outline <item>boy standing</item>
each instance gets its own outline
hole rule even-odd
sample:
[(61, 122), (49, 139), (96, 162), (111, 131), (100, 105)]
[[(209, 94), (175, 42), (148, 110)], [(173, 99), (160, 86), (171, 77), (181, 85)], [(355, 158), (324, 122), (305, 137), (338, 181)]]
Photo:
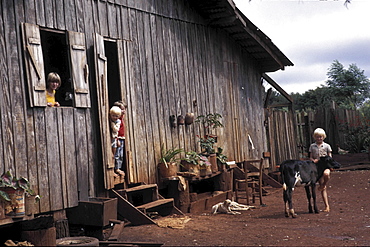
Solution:
[[(330, 156), (331, 158), (332, 154), (332, 150), (330, 145), (324, 142), (326, 135), (325, 131), (321, 128), (316, 128), (313, 134), (315, 141), (316, 142), (311, 144), (309, 150), (310, 156), (310, 160), (316, 163), (320, 160), (320, 157)], [(327, 193), (326, 188), (327, 190), (327, 184), (330, 178), (330, 169), (325, 169), (323, 174), (321, 178), (319, 178), (319, 183), (320, 185), (318, 189), (321, 192), (325, 206), (325, 208), (324, 212), (329, 212), (330, 210)]]

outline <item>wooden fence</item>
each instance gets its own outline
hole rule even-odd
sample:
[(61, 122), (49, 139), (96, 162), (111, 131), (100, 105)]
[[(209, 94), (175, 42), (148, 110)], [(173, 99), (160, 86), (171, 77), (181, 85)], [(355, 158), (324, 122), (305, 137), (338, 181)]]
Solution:
[[(349, 146), (347, 136), (348, 130), (352, 130), (356, 128), (361, 128), (363, 122), (361, 122), (361, 115), (359, 111), (334, 108), (319, 108), (314, 111), (294, 113), (290, 110), (288, 111), (275, 108), (268, 108), (266, 113), (268, 139), (271, 155), (271, 169), (275, 170), (277, 165), (283, 161), (289, 159), (303, 159), (308, 158), (308, 150), (310, 145), (314, 140), (312, 134), (315, 129), (319, 127), (325, 129), (327, 136), (325, 142), (330, 144), (334, 153), (338, 153), (338, 147), (347, 150), (353, 151), (353, 147)], [(368, 131), (368, 129), (363, 131)]]

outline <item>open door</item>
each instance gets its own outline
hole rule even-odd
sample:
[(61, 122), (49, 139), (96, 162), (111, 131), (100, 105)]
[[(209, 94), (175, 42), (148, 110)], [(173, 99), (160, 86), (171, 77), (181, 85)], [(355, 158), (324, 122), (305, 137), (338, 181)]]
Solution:
[(113, 177), (114, 169), (114, 163), (112, 151), (111, 147), (111, 143), (109, 123), (109, 110), (110, 108), (108, 94), (107, 67), (107, 57), (105, 56), (104, 41), (104, 37), (96, 33), (95, 38), (95, 54), (96, 74), (97, 92), (98, 110), (100, 129), (102, 157), (104, 175), (104, 179), (105, 189), (110, 189), (114, 187), (114, 181)]

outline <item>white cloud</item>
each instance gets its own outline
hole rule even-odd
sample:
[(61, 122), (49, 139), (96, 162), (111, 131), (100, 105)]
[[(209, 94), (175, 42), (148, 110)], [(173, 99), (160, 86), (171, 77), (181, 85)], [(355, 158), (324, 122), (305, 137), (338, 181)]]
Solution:
[(282, 1), (266, 0), (234, 0), (236, 5), (257, 27), (261, 29), (284, 54), (296, 65), (289, 67), (284, 70), (268, 74), (289, 93), (294, 92), (302, 93), (310, 89), (314, 89), (327, 81), (326, 73), (333, 61), (338, 60), (346, 67), (353, 63), (363, 70), (368, 77), (370, 76), (370, 33), (367, 26), (370, 21), (370, 1), (354, 0), (345, 8), (343, 0), (336, 1), (304, 0), (286, 0)]

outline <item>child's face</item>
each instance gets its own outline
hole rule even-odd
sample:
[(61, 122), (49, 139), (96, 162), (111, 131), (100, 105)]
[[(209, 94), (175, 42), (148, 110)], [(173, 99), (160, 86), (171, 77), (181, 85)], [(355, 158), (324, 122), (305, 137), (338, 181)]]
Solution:
[(48, 83), (48, 87), (53, 90), (56, 90), (59, 86), (59, 82), (57, 81), (51, 81)]
[(317, 144), (318, 143), (322, 143), (324, 139), (325, 138), (321, 135), (316, 134), (314, 137)]
[(116, 121), (120, 118), (120, 115), (119, 114), (111, 113), (110, 112), (110, 117), (111, 121), (115, 122)]
[(122, 116), (124, 115), (126, 111), (125, 107), (121, 106), (123, 107), (119, 107), (121, 108), (121, 112)]

